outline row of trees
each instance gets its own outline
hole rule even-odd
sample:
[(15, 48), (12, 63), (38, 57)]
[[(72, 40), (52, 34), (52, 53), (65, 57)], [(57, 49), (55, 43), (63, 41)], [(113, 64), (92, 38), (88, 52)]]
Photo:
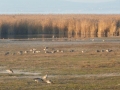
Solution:
[(49, 15), (0, 15), (0, 37), (3, 38), (11, 38), (9, 37), (15, 38), (15, 36), (20, 35), (24, 35), (27, 37), (29, 37), (31, 35), (41, 35), (46, 34), (52, 37), (53, 35), (56, 37), (60, 37), (58, 38), (65, 37), (71, 37), (75, 38), (86, 37), (104, 37), (115, 36), (119, 36), (120, 34), (120, 15), (81, 15), (77, 14), (71, 15), (73, 14), (65, 15), (53, 15), (47, 14)]

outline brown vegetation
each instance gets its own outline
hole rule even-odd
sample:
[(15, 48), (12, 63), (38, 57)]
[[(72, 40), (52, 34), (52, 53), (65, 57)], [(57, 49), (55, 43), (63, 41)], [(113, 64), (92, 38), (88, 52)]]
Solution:
[[(22, 40), (0, 40), (0, 90), (120, 90), (120, 43), (119, 45), (120, 40), (119, 37), (109, 37), (107, 38), (99, 38), (97, 42), (96, 38), (94, 42), (91, 41), (91, 39), (87, 40), (73, 41), (62, 41), (64, 42), (58, 41), (54, 41), (45, 42), (36, 40), (32, 41), (31, 40), (27, 41), (26, 40), (28, 39)], [(38, 78), (47, 73), (49, 75), (49, 79), (53, 82), (53, 84), (39, 83), (34, 82), (33, 78)], [(24, 53), (21, 55), (17, 54), (18, 51), (27, 51), (31, 49), (33, 48), (42, 52), (38, 53)], [(55, 50), (64, 50), (64, 53), (59, 52), (51, 53), (44, 53), (44, 49), (46, 45), (48, 47), (48, 51)], [(14, 74), (9, 74), (4, 70), (11, 68), (12, 68), (14, 72)], [(108, 52), (96, 52), (96, 50), (108, 50), (106, 49), (110, 49), (114, 51)], [(7, 55), (4, 55), (5, 52), (11, 52)], [(103, 42), (102, 43), (102, 39), (105, 39), (105, 42)], [(70, 50), (74, 50), (74, 52), (70, 52)], [(83, 53), (80, 51), (84, 50), (85, 52)], [(13, 55), (12, 53), (17, 53)]]
[(73, 14), (66, 15), (68, 14), (62, 15), (53, 15), (51, 14), (45, 15), (39, 14), (41, 15), (0, 15), (0, 34), (1, 38), (15, 38), (16, 35), (26, 35), (27, 39), (30, 35), (39, 34), (45, 34), (50, 35), (51, 38), (53, 35), (60, 38), (63, 37), (72, 37), (76, 38), (83, 37), (104, 37), (115, 36), (119, 36), (120, 34), (120, 15), (89, 15), (77, 14), (71, 15)]

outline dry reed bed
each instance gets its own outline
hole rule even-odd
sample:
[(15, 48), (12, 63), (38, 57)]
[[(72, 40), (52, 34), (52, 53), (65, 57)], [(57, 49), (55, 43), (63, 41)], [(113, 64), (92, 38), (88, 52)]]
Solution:
[(25, 35), (42, 34), (46, 34), (53, 35), (56, 37), (76, 37), (74, 38), (83, 37), (101, 37), (106, 36), (104, 37), (115, 36), (119, 36), (120, 34), (120, 16), (119, 14), (113, 15), (98, 15), (76, 14), (56, 15), (48, 14), (49, 15), (44, 15), (40, 14), (42, 15), (0, 15), (0, 34), (1, 38), (6, 36), (4, 36), (5, 34), (8, 39), (10, 35), (13, 35), (13, 37), (16, 35)]

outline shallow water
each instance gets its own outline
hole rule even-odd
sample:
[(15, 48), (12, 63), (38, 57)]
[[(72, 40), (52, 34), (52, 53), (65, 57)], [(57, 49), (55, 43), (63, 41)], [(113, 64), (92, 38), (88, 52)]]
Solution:
[[(120, 37), (111, 37), (107, 38), (93, 38), (79, 39), (71, 39), (73, 40), (65, 39), (54, 39), (56, 40), (50, 39), (43, 39), (45, 40), (41, 39), (0, 39), (0, 44), (17, 44), (28, 45), (32, 45), (30, 44), (35, 45), (52, 45), (50, 44), (54, 45), (52, 44), (57, 45), (67, 45), (80, 44), (84, 44), (99, 43), (120, 43)], [(94, 41), (91, 40), (95, 39), (94, 40)]]

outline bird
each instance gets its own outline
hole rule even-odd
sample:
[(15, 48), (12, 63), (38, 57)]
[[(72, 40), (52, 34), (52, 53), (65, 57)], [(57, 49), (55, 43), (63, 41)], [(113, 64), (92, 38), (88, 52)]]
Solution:
[(7, 69), (9, 70), (5, 70), (10, 73), (14, 73), (12, 69)]
[(7, 52), (4, 54), (7, 55), (11, 53)]
[(47, 74), (43, 76), (42, 79), (47, 79), (48, 75)]
[(100, 50), (96, 50), (96, 52), (100, 52)]
[(80, 51), (83, 53), (84, 53), (84, 50)]
[(48, 75), (46, 73), (46, 75), (40, 78), (34, 78), (34, 81), (38, 82), (36, 83), (41, 82), (45, 82), (49, 84), (53, 83), (51, 81), (47, 79)]
[(65, 52), (63, 51), (65, 50), (61, 50), (61, 53)]
[(48, 75), (47, 74), (41, 78), (43, 79), (42, 80), (45, 82), (51, 84), (49, 83), (53, 83), (51, 81), (47, 79)]
[(48, 51), (48, 47), (46, 47), (42, 50), (47, 51)]
[(43, 81), (43, 79), (39, 78), (34, 78), (34, 81), (38, 82), (36, 83)]
[(60, 50), (55, 51), (58, 52), (60, 52)]
[(51, 81), (49, 80), (45, 80), (46, 83), (51, 84)]
[(91, 40), (94, 41), (94, 39)]

